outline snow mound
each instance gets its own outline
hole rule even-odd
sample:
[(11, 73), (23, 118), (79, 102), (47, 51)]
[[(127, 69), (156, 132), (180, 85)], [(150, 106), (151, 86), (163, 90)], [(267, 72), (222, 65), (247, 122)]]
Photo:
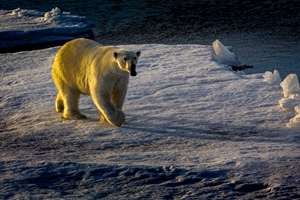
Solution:
[(226, 48), (217, 38), (212, 44), (213, 47), (212, 56), (216, 61), (230, 66), (240, 66), (241, 64), (238, 60), (237, 56), (233, 53), (231, 51), (233, 50), (232, 47), (230, 47)]
[(282, 80), (278, 71), (276, 70), (275, 69), (273, 73), (269, 71), (265, 72), (264, 76), (263, 74), (264, 80), (264, 81), (270, 84), (278, 85), (280, 84)]
[(25, 10), (18, 8), (14, 10), (0, 10), (0, 24), (1, 28), (0, 35), (0, 47), (1, 49), (17, 47), (20, 46), (37, 44), (51, 42), (64, 41), (73, 39), (81, 37), (90, 37), (92, 34), (91, 27), (92, 29), (92, 24), (86, 22), (85, 18), (65, 12), (61, 12), (59, 8), (55, 8), (50, 11), (45, 13), (34, 10)]

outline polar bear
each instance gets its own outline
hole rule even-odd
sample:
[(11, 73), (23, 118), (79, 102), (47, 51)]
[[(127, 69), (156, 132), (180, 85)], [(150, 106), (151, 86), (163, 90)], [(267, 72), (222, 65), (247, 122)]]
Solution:
[(54, 83), (58, 90), (58, 92), (55, 103), (55, 111), (63, 113), (62, 119), (83, 119), (87, 118), (79, 110), (78, 106), (80, 94), (91, 96), (101, 116), (100, 121), (102, 123), (108, 122), (115, 126), (121, 126), (125, 121), (125, 116), (122, 109), (127, 90), (129, 79), (129, 74), (136, 77), (136, 66), (142, 51), (128, 51), (112, 46), (103, 46), (92, 40), (80, 38), (68, 42), (60, 48), (55, 57), (52, 69), (52, 76)]

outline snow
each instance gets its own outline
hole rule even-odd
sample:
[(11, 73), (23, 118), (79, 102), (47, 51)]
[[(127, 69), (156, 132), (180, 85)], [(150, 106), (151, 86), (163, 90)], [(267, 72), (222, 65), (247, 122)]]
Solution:
[(269, 71), (265, 72), (264, 76), (262, 77), (264, 77), (264, 81), (270, 84), (275, 84), (279, 85), (282, 81), (282, 80), (278, 71), (276, 70), (275, 69), (273, 73)]
[(281, 98), (283, 99), (279, 100), (279, 104), (281, 108), (286, 109), (294, 109), (298, 104), (299, 106), (299, 103), (297, 99), (289, 98)]
[(8, 48), (17, 47), (23, 45), (30, 45), (51, 42), (64, 41), (74, 39), (80, 37), (87, 37), (91, 36), (91, 31), (92, 25), (86, 22), (84, 17), (73, 15), (67, 12), (61, 12), (59, 8), (54, 8), (50, 11), (45, 13), (33, 10), (25, 10), (18, 8), (14, 10), (0, 10), (0, 24), (1, 28), (0, 35), (0, 48)]
[(290, 121), (291, 122), (287, 124), (287, 126), (293, 128), (291, 127), (295, 127), (300, 128), (300, 104), (297, 105), (299, 106), (295, 106), (294, 109), (296, 113), (296, 116), (291, 119)]
[(292, 128), (300, 128), (300, 116), (299, 112), (300, 100), (300, 93), (299, 95), (300, 89), (298, 79), (296, 74), (289, 74), (280, 84), (283, 90), (284, 98), (282, 98), (279, 102), (280, 107), (284, 109), (291, 110), (295, 110), (296, 116), (293, 117), (286, 125), (287, 127)]
[(1, 195), (5, 198), (31, 197), (72, 198), (95, 197), (118, 198), (159, 198), (173, 196), (178, 199), (182, 197), (192, 198), (200, 196), (205, 197), (231, 198), (237, 195), (247, 198), (262, 196), (273, 197), (290, 193), (296, 195), (299, 190), (300, 177), (299, 170), (299, 128), (286, 128), (285, 123), (295, 115), (293, 111), (281, 110), (276, 101), (282, 97), (280, 85), (270, 85), (264, 82), (263, 74), (247, 75), (239, 75), (213, 60), (211, 56), (212, 47), (199, 45), (162, 45), (151, 44), (122, 46), (124, 48), (143, 51), (138, 66), (138, 76), (131, 78), (124, 109), (126, 116), (126, 124), (119, 128), (100, 125), (98, 112), (89, 97), (81, 97), (80, 109), (89, 118), (85, 120), (66, 121), (60, 119), (60, 114), (54, 113), (55, 88), (51, 78), (51, 66), (58, 47), (35, 51), (1, 54), (1, 140)]
[[(99, 114), (90, 97), (82, 96), (80, 102), (80, 110), (89, 117), (85, 120), (62, 120), (60, 114), (54, 112), (54, 105), (56, 90), (51, 77), (51, 69), (54, 57), (60, 47), (54, 47), (41, 50), (1, 54), (0, 81), (1, 86), (0, 107), (0, 198), (5, 199), (175, 199), (268, 199), (300, 198), (300, 184), (299, 105), (290, 110), (281, 108), (277, 102), (283, 98), (282, 88), (277, 84), (268, 84), (263, 74), (246, 75), (232, 71), (224, 64), (215, 61), (212, 55), (213, 47), (204, 45), (171, 45), (147, 44), (145, 45), (125, 45), (120, 47), (142, 52), (137, 68), (138, 76), (131, 77), (123, 110), (126, 116), (126, 124), (118, 128), (99, 124)], [(298, 99), (297, 94), (293, 94), (289, 99)]]
[(293, 94), (299, 91), (300, 87), (299, 89), (299, 84), (298, 79), (296, 74), (290, 74), (284, 79), (285, 80), (281, 82), (280, 85), (282, 88), (284, 93), (284, 97), (288, 97)]

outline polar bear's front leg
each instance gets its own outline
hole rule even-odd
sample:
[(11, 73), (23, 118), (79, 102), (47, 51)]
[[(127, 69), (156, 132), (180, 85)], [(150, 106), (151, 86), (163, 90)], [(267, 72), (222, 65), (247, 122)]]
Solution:
[(126, 96), (127, 88), (126, 88), (122, 90), (116, 90), (112, 92), (111, 97), (111, 101), (115, 107), (121, 110), (122, 110), (122, 109), (124, 102)]
[(121, 126), (125, 121), (125, 115), (122, 110), (121, 110), (117, 108), (112, 104), (110, 100), (110, 96), (107, 94), (103, 94), (101, 95), (99, 94), (95, 94), (91, 96), (100, 113), (102, 114), (100, 123), (101, 122), (102, 123), (105, 121), (104, 118), (111, 124), (117, 126)]

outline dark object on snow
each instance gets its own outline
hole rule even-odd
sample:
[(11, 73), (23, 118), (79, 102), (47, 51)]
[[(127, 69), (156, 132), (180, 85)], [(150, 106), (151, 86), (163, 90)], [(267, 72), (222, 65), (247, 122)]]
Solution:
[(239, 71), (249, 68), (253, 68), (253, 66), (249, 65), (243, 65), (239, 66), (230, 66), (233, 68), (231, 69), (235, 71)]

